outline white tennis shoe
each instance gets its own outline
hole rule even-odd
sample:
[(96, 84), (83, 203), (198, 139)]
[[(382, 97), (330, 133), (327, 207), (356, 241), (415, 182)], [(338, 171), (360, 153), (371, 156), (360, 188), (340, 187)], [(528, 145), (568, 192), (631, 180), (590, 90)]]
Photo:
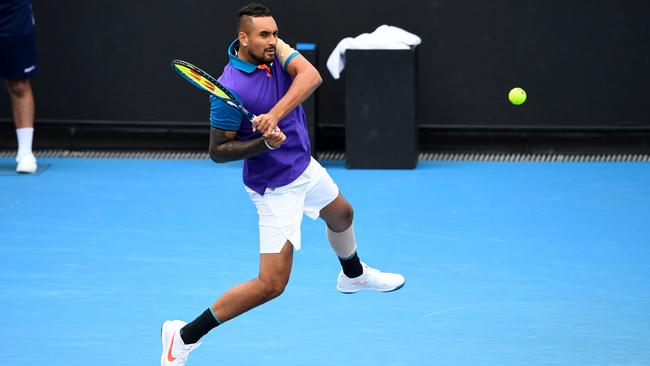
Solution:
[(16, 171), (19, 173), (27, 173), (32, 174), (37, 171), (37, 166), (36, 159), (33, 153), (29, 153), (21, 155), (16, 157), (17, 164)]
[(180, 335), (180, 330), (185, 326), (186, 322), (178, 320), (164, 322), (161, 329), (162, 347), (161, 366), (183, 366), (186, 364), (189, 353), (200, 345), (200, 341), (194, 344), (185, 345)]
[(349, 278), (341, 271), (338, 277), (337, 284), (338, 291), (346, 294), (350, 294), (358, 292), (362, 290), (371, 290), (383, 292), (388, 292), (395, 291), (403, 287), (405, 283), (405, 279), (401, 274), (385, 273), (370, 267), (362, 262), (363, 272), (361, 276), (354, 278)]

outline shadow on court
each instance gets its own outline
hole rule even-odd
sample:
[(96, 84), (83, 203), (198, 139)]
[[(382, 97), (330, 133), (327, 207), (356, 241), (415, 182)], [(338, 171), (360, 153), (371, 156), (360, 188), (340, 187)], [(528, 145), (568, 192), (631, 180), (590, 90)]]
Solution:
[(44, 164), (38, 163), (38, 168), (35, 174), (20, 174), (16, 172), (16, 163), (6, 163), (2, 162), (4, 163), (0, 163), (0, 176), (22, 176), (39, 175), (46, 171), (50, 166), (50, 164)]

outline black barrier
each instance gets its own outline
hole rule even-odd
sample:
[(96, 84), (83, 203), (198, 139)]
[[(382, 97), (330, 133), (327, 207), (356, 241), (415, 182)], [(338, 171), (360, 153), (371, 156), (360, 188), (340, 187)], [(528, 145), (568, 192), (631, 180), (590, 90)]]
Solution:
[[(372, 31), (382, 24), (394, 25), (421, 36), (422, 44), (418, 46), (417, 115), (422, 148), (467, 139), (442, 139), (441, 134), (458, 135), (514, 134), (516, 141), (504, 143), (522, 150), (521, 130), (529, 135), (550, 132), (578, 137), (588, 130), (606, 136), (621, 132), (632, 135), (650, 131), (650, 116), (647, 87), (650, 83), (650, 2), (643, 0), (616, 1), (608, 0), (555, 2), (540, 0), (483, 2), (443, 0), (427, 2), (412, 1), (398, 4), (387, 0), (374, 0), (313, 2), (307, 7), (295, 0), (270, 0), (263, 2), (272, 10), (284, 41), (290, 44), (306, 39), (318, 44), (319, 69), (324, 80), (318, 91), (316, 141), (314, 148), (335, 149), (343, 148), (344, 108), (344, 82), (332, 79), (324, 64), (339, 40)], [(173, 139), (164, 143), (146, 141), (183, 132), (182, 148), (206, 148), (210, 105), (207, 97), (184, 83), (168, 66), (172, 58), (186, 58), (217, 77), (227, 62), (226, 48), (237, 37), (236, 13), (244, 3), (195, 0), (163, 2), (150, 0), (126, 1), (32, 0), (36, 22), (39, 73), (32, 81), (36, 103), (37, 130), (36, 147), (42, 147), (46, 137), (55, 136), (55, 131), (43, 135), (46, 125), (80, 146), (96, 143), (80, 133), (91, 124), (93, 130), (112, 130), (116, 135), (131, 126), (143, 135), (129, 147), (165, 146), (179, 148)], [(11, 105), (5, 88), (0, 85), (0, 124), (8, 136), (0, 136), (0, 145), (15, 146), (15, 138), (11, 122)], [(519, 107), (507, 102), (508, 89), (519, 85), (528, 91), (528, 101)], [(49, 146), (65, 146), (69, 142), (59, 138)], [(203, 129), (189, 124), (203, 122)], [(126, 139), (118, 138), (113, 144), (121, 144)]]
[(345, 85), (345, 102), (346, 159), (348, 168), (414, 168), (417, 163), (417, 127), (415, 119), (415, 51), (407, 50), (348, 50), (346, 54)]

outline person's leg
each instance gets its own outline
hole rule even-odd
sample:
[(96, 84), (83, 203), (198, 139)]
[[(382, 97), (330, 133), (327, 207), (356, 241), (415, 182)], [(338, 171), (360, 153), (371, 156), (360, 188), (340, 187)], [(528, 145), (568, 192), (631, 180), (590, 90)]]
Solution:
[[(210, 310), (217, 325), (229, 320), (282, 294), (289, 280), (293, 258), (293, 246), (287, 240), (280, 253), (261, 253), (260, 258), (260, 269), (258, 277), (235, 286), (227, 291), (211, 305)], [(212, 328), (206, 329), (206, 324), (201, 325), (200, 317), (187, 325), (181, 330), (181, 335), (186, 344), (195, 343)]]
[(32, 146), (34, 130), (34, 120), (35, 108), (33, 95), (29, 79), (23, 79), (19, 80), (6, 80), (5, 83), (11, 99), (12, 109), (18, 144), (18, 150), (16, 158), (18, 164), (17, 171), (21, 173), (32, 173), (36, 172), (37, 168), (36, 160), (32, 152)]
[(162, 327), (163, 351), (161, 358), (161, 366), (168, 366), (184, 365), (190, 351), (196, 347), (200, 338), (222, 323), (277, 297), (282, 294), (289, 280), (293, 261), (293, 245), (287, 240), (280, 253), (261, 253), (260, 258), (260, 270), (257, 278), (237, 285), (228, 290), (205, 311), (194, 320), (187, 324), (181, 321), (166, 321)]
[(13, 116), (16, 129), (27, 128), (34, 128), (34, 123), (35, 105), (31, 85), (29, 79), (25, 79), (21, 80), (6, 80), (5, 82), (11, 99)]
[(358, 256), (356, 243), (354, 235), (353, 220), (354, 211), (349, 202), (339, 193), (337, 197), (320, 211), (320, 216), (326, 223), (326, 231), (328, 240), (332, 248), (337, 255), (342, 266), (343, 270), (347, 277), (352, 278), (358, 277), (364, 272)]
[(320, 211), (320, 216), (326, 223), (328, 240), (336, 253), (342, 266), (342, 270), (337, 281), (337, 289), (344, 293), (355, 293), (362, 290), (367, 289), (385, 292), (395, 291), (403, 286), (405, 281), (402, 275), (390, 273), (385, 273), (370, 267), (360, 261), (358, 254), (353, 225), (353, 209), (349, 202), (340, 194)]

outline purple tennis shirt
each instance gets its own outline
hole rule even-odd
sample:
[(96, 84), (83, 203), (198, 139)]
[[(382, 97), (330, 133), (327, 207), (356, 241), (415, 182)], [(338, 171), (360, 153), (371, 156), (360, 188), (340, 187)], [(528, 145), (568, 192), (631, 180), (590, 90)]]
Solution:
[[(256, 115), (269, 112), (286, 93), (293, 80), (286, 70), (288, 64), (298, 53), (279, 39), (274, 60), (268, 67), (254, 65), (236, 57), (239, 43), (236, 39), (228, 49), (229, 62), (225, 67), (223, 73), (219, 78), (219, 82), (232, 91), (247, 110)], [(279, 121), (278, 126), (286, 136), (286, 141), (278, 149), (265, 152), (244, 160), (243, 179), (245, 185), (262, 196), (267, 188), (281, 187), (295, 181), (305, 170), (311, 161), (310, 146), (304, 109), (300, 105)], [(252, 131), (252, 124), (236, 109), (215, 97), (211, 96), (211, 107), (210, 122), (212, 127), (237, 132), (236, 139), (244, 141), (261, 137), (261, 133)]]

